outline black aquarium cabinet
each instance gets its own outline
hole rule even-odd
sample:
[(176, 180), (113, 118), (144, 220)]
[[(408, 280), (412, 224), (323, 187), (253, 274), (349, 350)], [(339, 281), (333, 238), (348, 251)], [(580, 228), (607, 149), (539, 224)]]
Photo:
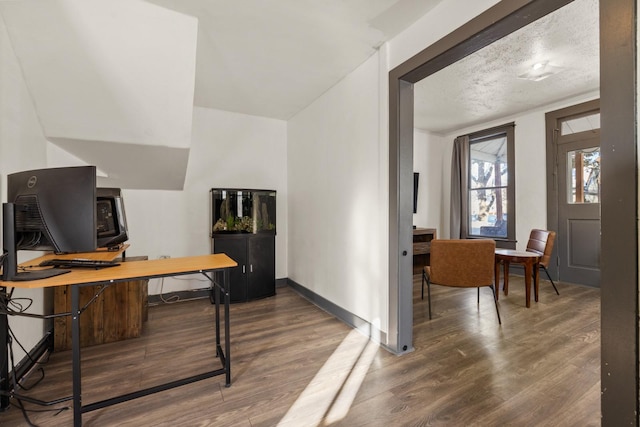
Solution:
[(276, 190), (235, 189), (213, 189), (211, 191), (211, 224), (210, 235), (212, 239), (212, 252), (226, 254), (237, 262), (239, 266), (230, 270), (230, 302), (243, 302), (275, 295), (275, 261), (276, 209)]

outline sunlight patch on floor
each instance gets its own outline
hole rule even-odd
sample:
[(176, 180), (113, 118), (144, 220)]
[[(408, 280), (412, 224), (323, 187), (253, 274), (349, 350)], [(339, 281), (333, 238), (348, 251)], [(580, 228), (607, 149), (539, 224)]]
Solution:
[(378, 345), (356, 330), (352, 330), (336, 349), (315, 376), (286, 414), (279, 422), (278, 426), (312, 426), (329, 425), (340, 420), (346, 416), (376, 354)]

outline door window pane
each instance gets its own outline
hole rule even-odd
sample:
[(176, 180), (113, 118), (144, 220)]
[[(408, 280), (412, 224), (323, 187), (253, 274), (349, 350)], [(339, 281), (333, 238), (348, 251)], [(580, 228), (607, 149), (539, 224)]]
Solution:
[(571, 151), (567, 153), (567, 183), (569, 187), (567, 193), (568, 198), (567, 202), (571, 204), (586, 203), (600, 203), (600, 150), (598, 146), (593, 148)]

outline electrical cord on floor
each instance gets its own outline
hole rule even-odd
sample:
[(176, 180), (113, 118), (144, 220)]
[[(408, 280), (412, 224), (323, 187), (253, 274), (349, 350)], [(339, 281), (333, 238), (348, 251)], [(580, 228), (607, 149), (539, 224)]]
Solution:
[(175, 276), (171, 278), (175, 280), (190, 281), (190, 282), (192, 281), (208, 283), (209, 281), (210, 280), (200, 279), (195, 279), (191, 277), (187, 277), (183, 276), (182, 277), (178, 276)]
[[(46, 409), (23, 409), (27, 412), (36, 413), (49, 413), (49, 412), (53, 413), (53, 416), (56, 416), (63, 412), (72, 409), (68, 406), (63, 406), (65, 407)], [(20, 409), (21, 408), (20, 404), (14, 403), (15, 402), (10, 402), (11, 405), (15, 407)], [(20, 400), (17, 398), (15, 398), (15, 400)]]
[[(183, 301), (178, 294), (171, 297), (165, 299), (163, 290), (164, 282), (164, 276), (160, 280), (160, 288), (159, 297), (163, 303), (174, 303)], [(171, 277), (175, 280), (194, 281), (205, 282), (209, 282), (208, 280), (187, 278), (179, 277)]]
[[(10, 327), (8, 327), (10, 343), (16, 342), (21, 349), (26, 355), (29, 360), (34, 366), (41, 364), (32, 358), (25, 348), (19, 341)], [(28, 387), (18, 382), (14, 382), (14, 387), (19, 387), (26, 391), (30, 390), (41, 382), (45, 378), (45, 374), (44, 370), (41, 366), (37, 368), (40, 372), (40, 377), (32, 385)], [(14, 346), (10, 345), (10, 351), (13, 352), (13, 347)], [(15, 367), (14, 369), (14, 375), (15, 373)]]
[(180, 298), (179, 295), (175, 295), (167, 299), (165, 299), (163, 291), (164, 282), (164, 278), (163, 276), (160, 280), (160, 291), (159, 295), (161, 300), (165, 303), (169, 304), (173, 303), (180, 302)]
[[(8, 337), (8, 341), (9, 355), (12, 369), (14, 390), (17, 386), (25, 390), (29, 390), (39, 383), (44, 379), (44, 370), (40, 367), (41, 375), (42, 375), (35, 384), (28, 388), (19, 383), (16, 374), (16, 369), (13, 348), (13, 341), (15, 340), (24, 352), (24, 348), (18, 341), (9, 327), (10, 334)], [(60, 413), (70, 409), (69, 407), (65, 407), (39, 410), (31, 409), (27, 409), (18, 395), (14, 394), (11, 396), (16, 401), (11, 403), (11, 404), (21, 410), (24, 418), (29, 427), (39, 427), (31, 421), (28, 415), (28, 412), (55, 412), (54, 417)], [(33, 361), (33, 359), (27, 353), (29, 359)]]
[[(10, 334), (7, 339), (8, 341), (9, 354), (13, 376), (14, 391), (18, 383), (16, 375), (16, 370), (13, 350), (12, 339), (12, 334)], [(22, 402), (19, 398), (14, 395), (14, 397), (17, 402), (17, 406), (22, 412), (24, 418), (27, 423), (30, 427), (38, 427), (32, 423)]]
[[(2, 359), (2, 363), (10, 362), (11, 370), (11, 378), (7, 378), (7, 382), (12, 381), (13, 387), (13, 393), (9, 393), (9, 397), (13, 399), (10, 404), (20, 409), (27, 424), (31, 427), (37, 427), (30, 419), (27, 412), (56, 412), (54, 416), (70, 408), (68, 407), (40, 410), (27, 410), (23, 402), (15, 392), (18, 387), (23, 390), (28, 391), (39, 384), (45, 377), (44, 369), (41, 366), (37, 368), (40, 372), (40, 376), (32, 385), (28, 387), (18, 381), (13, 346), (14, 342), (19, 346), (33, 366), (44, 364), (48, 361), (49, 354), (44, 362), (34, 360), (33, 358), (17, 338), (11, 327), (7, 324), (7, 342), (8, 354), (0, 355)], [(14, 287), (9, 293), (0, 298), (0, 309), (8, 314), (17, 314), (22, 313), (29, 309), (33, 303), (33, 299), (29, 298), (12, 298)], [(26, 306), (19, 301), (27, 301)]]

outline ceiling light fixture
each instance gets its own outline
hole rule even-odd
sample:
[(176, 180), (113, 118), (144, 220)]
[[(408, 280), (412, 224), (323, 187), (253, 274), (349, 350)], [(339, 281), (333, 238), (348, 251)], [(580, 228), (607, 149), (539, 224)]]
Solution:
[(534, 81), (540, 81), (545, 79), (553, 75), (558, 73), (561, 69), (561, 67), (557, 67), (552, 65), (548, 62), (538, 62), (533, 65), (528, 71), (518, 76), (519, 79)]

